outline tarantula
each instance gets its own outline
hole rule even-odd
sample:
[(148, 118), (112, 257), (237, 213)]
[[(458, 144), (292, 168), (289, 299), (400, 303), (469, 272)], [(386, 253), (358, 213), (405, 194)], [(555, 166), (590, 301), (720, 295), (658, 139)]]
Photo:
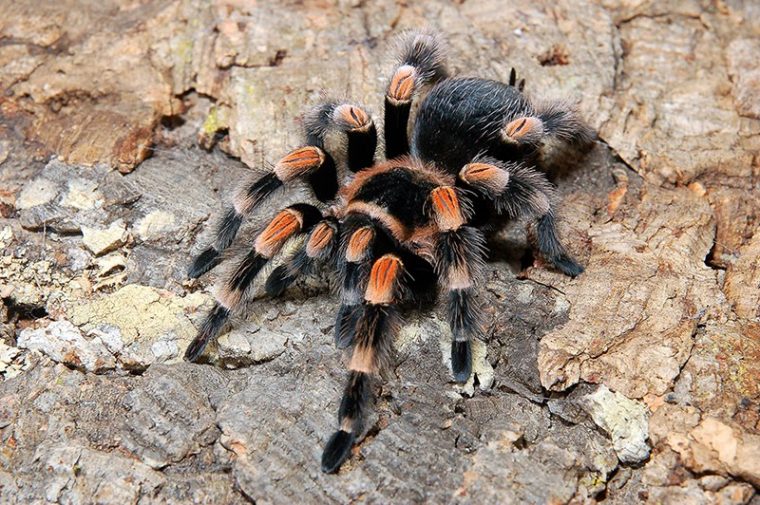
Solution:
[[(486, 237), (520, 216), (530, 217), (530, 242), (544, 260), (567, 275), (576, 276), (584, 269), (568, 254), (558, 238), (555, 225), (553, 185), (534, 166), (545, 139), (554, 138), (572, 144), (589, 144), (594, 136), (572, 109), (557, 102), (533, 103), (523, 94), (524, 80), (517, 80), (513, 68), (508, 84), (485, 79), (448, 77), (437, 35), (416, 32), (405, 39), (397, 66), (386, 89), (384, 113), (385, 161), (376, 162), (377, 130), (371, 116), (360, 106), (347, 102), (324, 102), (305, 117), (305, 145), (288, 153), (265, 175), (243, 186), (223, 215), (217, 229), (215, 242), (196, 258), (188, 272), (194, 279), (217, 265), (237, 234), (243, 220), (278, 189), (300, 179), (309, 185), (320, 204), (296, 203), (279, 212), (256, 237), (251, 250), (241, 258), (218, 288), (215, 303), (186, 352), (185, 359), (195, 362), (235, 311), (244, 305), (246, 290), (271, 258), (289, 241), (300, 238), (295, 252), (269, 274), (264, 286), (268, 296), (277, 297), (301, 275), (320, 265), (336, 269), (341, 287), (341, 303), (335, 323), (335, 340), (338, 348), (351, 348), (348, 377), (338, 413), (339, 427), (326, 444), (322, 458), (322, 471), (335, 473), (363, 433), (373, 395), (372, 380), (388, 362), (393, 338), (399, 326), (401, 308), (441, 295), (452, 334), (451, 367), (455, 381), (466, 382), (472, 371), (471, 340), (484, 336), (483, 322), (476, 298), (487, 254)], [(326, 136), (342, 134), (346, 169), (337, 170), (335, 157), (326, 146)], [(427, 89), (427, 95), (419, 105), (413, 125), (409, 128), (413, 99)]]

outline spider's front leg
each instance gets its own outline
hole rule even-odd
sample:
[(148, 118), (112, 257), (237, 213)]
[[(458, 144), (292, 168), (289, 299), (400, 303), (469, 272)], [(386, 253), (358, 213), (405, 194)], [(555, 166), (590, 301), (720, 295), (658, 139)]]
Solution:
[(328, 217), (317, 224), (311, 232), (307, 241), (290, 257), (281, 265), (274, 269), (267, 279), (265, 286), (266, 293), (271, 297), (278, 297), (299, 277), (310, 272), (317, 263), (325, 263), (332, 257), (335, 250), (339, 231), (339, 223), (334, 217)]
[(347, 348), (353, 343), (357, 325), (357, 320), (360, 314), (364, 291), (366, 287), (367, 279), (374, 255), (373, 251), (378, 232), (377, 228), (367, 219), (359, 217), (350, 217), (344, 225), (349, 233), (342, 252), (342, 258), (340, 262), (341, 286), (341, 302), (336, 319), (335, 330), (335, 338), (336, 346), (340, 349)]
[(400, 319), (397, 304), (401, 295), (404, 266), (398, 255), (390, 253), (382, 256), (373, 262), (363, 296), (364, 303), (357, 306), (352, 354), (349, 366), (349, 376), (340, 405), (338, 417), (339, 430), (334, 433), (328, 441), (322, 455), (322, 470), (327, 473), (335, 472), (348, 457), (353, 446), (359, 437), (364, 434), (372, 396), (371, 379), (388, 361), (393, 339), (398, 329)]
[(316, 207), (306, 204), (294, 204), (278, 213), (261, 233), (256, 237), (253, 248), (239, 262), (230, 275), (219, 288), (216, 294), (216, 302), (205, 318), (197, 335), (186, 350), (185, 359), (189, 361), (196, 361), (210, 341), (221, 331), (231, 314), (242, 305), (246, 290), (269, 260), (277, 253), (288, 240), (297, 234), (311, 231), (322, 218), (322, 214)]
[(532, 244), (546, 261), (567, 275), (574, 277), (583, 272), (584, 268), (572, 258), (561, 243), (556, 228), (554, 202), (554, 188), (543, 174), (532, 168), (521, 164), (501, 162), (492, 158), (481, 158), (461, 168), (458, 179), (468, 188), (474, 190), (492, 203), (497, 213), (511, 219), (526, 215), (533, 219), (530, 236)]
[(452, 371), (457, 382), (466, 382), (472, 371), (472, 358), (471, 343), (473, 339), (482, 336), (483, 323), (476, 296), (476, 282), (482, 279), (482, 270), (486, 256), (486, 245), (484, 236), (478, 229), (466, 225), (470, 212), (465, 199), (454, 187), (442, 186), (433, 190), (430, 195), (431, 210), (438, 229), (435, 240), (436, 269), (444, 286), (449, 323), (453, 336), (451, 351)]
[(328, 131), (335, 130), (345, 134), (348, 140), (347, 153), (348, 168), (355, 172), (373, 165), (378, 133), (372, 119), (361, 107), (349, 103), (327, 102), (313, 109), (304, 119), (306, 146), (293, 150), (278, 161), (271, 172), (246, 182), (235, 195), (231, 206), (227, 208), (217, 226), (214, 243), (195, 258), (188, 271), (188, 277), (197, 278), (213, 268), (220, 262), (222, 252), (229, 247), (235, 238), (246, 216), (252, 213), (277, 190), (300, 180), (306, 179), (318, 201), (326, 202), (334, 198), (338, 189), (336, 165), (333, 156), (325, 149), (325, 137)]

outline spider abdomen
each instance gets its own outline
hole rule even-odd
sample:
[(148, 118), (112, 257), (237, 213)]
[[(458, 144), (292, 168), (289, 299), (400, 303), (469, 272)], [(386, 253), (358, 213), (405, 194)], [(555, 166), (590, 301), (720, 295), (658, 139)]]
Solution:
[(476, 78), (453, 78), (445, 80), (434, 86), (420, 106), (413, 132), (411, 147), (413, 155), (454, 175), (467, 163), (479, 155), (486, 154), (503, 159), (515, 158), (525, 153), (517, 152), (514, 146), (505, 145), (501, 137), (501, 131), (508, 122), (522, 115), (532, 113), (530, 104), (517, 87), (496, 81)]

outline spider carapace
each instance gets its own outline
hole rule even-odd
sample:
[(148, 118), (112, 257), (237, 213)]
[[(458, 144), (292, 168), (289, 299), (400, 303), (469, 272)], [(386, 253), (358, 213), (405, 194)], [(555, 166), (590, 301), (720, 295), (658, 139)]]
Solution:
[[(402, 309), (436, 297), (442, 304), (452, 332), (451, 365), (455, 381), (466, 382), (472, 371), (471, 340), (483, 336), (484, 327), (476, 296), (487, 255), (486, 237), (514, 219), (527, 218), (532, 246), (549, 265), (573, 277), (584, 270), (566, 251), (558, 238), (554, 221), (554, 187), (534, 165), (547, 138), (580, 145), (591, 143), (593, 135), (570, 107), (558, 102), (532, 102), (523, 94), (524, 80), (517, 80), (513, 69), (508, 83), (476, 78), (450, 77), (445, 70), (439, 39), (432, 33), (410, 33), (402, 42), (399, 61), (386, 89), (384, 109), (385, 161), (376, 161), (377, 131), (371, 115), (353, 102), (325, 102), (305, 115), (305, 144), (282, 157), (269, 173), (242, 186), (218, 223), (215, 242), (197, 257), (188, 272), (194, 279), (220, 263), (221, 253), (231, 245), (244, 218), (278, 190), (300, 179), (313, 189), (314, 202), (294, 204), (278, 212), (218, 286), (215, 303), (186, 353), (186, 359), (195, 362), (236, 311), (243, 310), (247, 290), (269, 261), (290, 241), (297, 241), (297, 247), (266, 277), (265, 288), (269, 296), (277, 297), (300, 276), (319, 266), (336, 270), (339, 279), (341, 303), (335, 322), (336, 346), (349, 349), (348, 378), (338, 412), (338, 429), (328, 441), (322, 457), (322, 471), (335, 472), (350, 454), (352, 446), (365, 434), (374, 380), (389, 360)], [(345, 135), (339, 152), (328, 147), (327, 137)], [(426, 95), (409, 126), (413, 101), (427, 91)]]

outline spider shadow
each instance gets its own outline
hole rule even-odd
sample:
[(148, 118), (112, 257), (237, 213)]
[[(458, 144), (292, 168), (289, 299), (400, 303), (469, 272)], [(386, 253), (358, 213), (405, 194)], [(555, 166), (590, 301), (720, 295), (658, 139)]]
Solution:
[(522, 221), (507, 223), (502, 228), (487, 236), (487, 245), (489, 253), (487, 259), (488, 263), (506, 263), (513, 274), (517, 275), (526, 268), (533, 264), (535, 258), (532, 247), (528, 244), (526, 227), (527, 222)]
[(582, 172), (597, 143), (596, 139), (587, 145), (575, 145), (567, 143), (555, 141), (548, 143), (536, 162), (537, 168), (546, 174), (547, 178), (561, 190), (563, 186), (562, 182), (570, 179), (575, 175)]

